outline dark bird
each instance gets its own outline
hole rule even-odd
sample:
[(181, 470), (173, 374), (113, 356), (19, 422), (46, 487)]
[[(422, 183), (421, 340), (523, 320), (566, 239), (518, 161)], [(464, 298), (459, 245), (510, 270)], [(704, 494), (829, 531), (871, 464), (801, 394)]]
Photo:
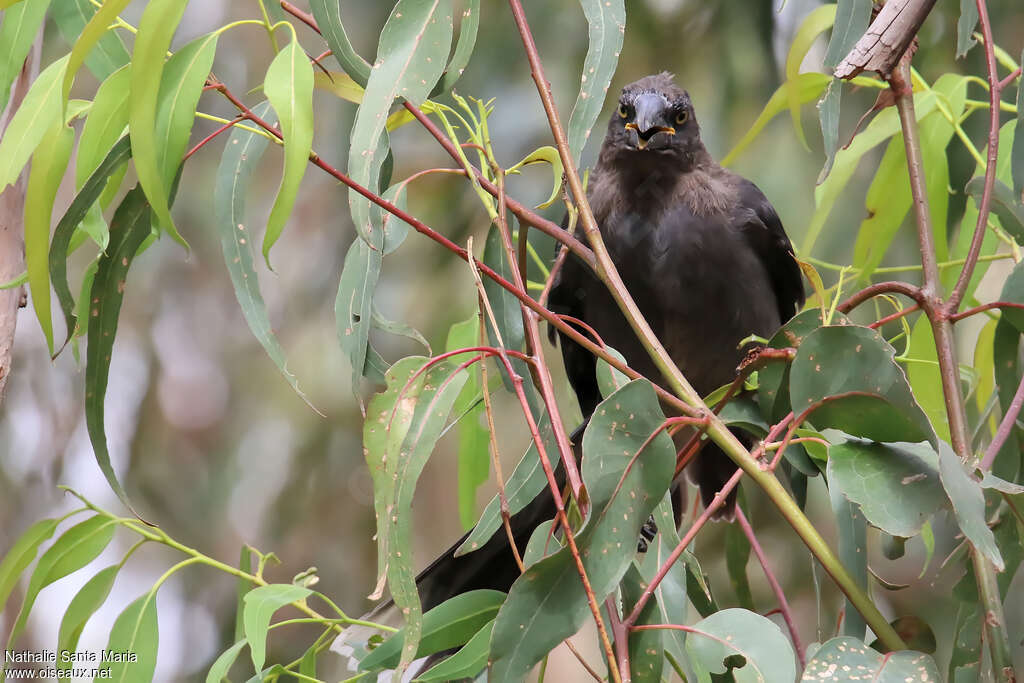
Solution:
[[(647, 76), (625, 87), (609, 123), (596, 167), (590, 177), (588, 198), (608, 250), (624, 282), (651, 327), (694, 388), (703, 395), (732, 380), (745, 353), (738, 343), (752, 334), (769, 337), (796, 312), (804, 299), (800, 273), (790, 242), (773, 207), (753, 183), (721, 167), (705, 149), (689, 95), (675, 85), (669, 73)], [(621, 352), (630, 366), (657, 383), (664, 381), (603, 284), (579, 261), (570, 255), (556, 276), (549, 302), (551, 310), (575, 318), (593, 328), (607, 344)], [(461, 540), (426, 568), (417, 579), (424, 610), (460, 593), (483, 587), (507, 591), (519, 574), (504, 529), (498, 530), (486, 545), (465, 556), (452, 556)], [(600, 401), (594, 356), (563, 335), (560, 341), (566, 370), (584, 416), (588, 418)], [(737, 467), (710, 442), (687, 470), (706, 506)], [(510, 521), (518, 547), (523, 548), (537, 524), (555, 517), (551, 494), (545, 490)], [(730, 497), (718, 516), (733, 517), (735, 495)]]

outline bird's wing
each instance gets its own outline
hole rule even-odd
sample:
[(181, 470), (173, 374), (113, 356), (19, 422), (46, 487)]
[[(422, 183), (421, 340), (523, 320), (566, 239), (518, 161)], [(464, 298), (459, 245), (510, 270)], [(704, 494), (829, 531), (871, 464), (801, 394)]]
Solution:
[(802, 307), (805, 297), (800, 269), (795, 259), (792, 245), (784, 230), (776, 211), (758, 187), (748, 180), (739, 179), (739, 204), (753, 212), (757, 220), (748, 222), (744, 227), (744, 236), (764, 265), (769, 275), (776, 298), (780, 321), (785, 324)]

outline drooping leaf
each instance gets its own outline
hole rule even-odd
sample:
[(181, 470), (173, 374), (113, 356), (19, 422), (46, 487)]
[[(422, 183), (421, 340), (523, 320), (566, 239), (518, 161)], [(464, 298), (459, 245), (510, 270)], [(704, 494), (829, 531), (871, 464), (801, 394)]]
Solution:
[(962, 59), (977, 41), (972, 37), (979, 20), (979, 13), (975, 0), (960, 0), (960, 14), (957, 26), (957, 42), (956, 55), (957, 59)]
[(950, 437), (948, 419), (943, 395), (941, 375), (939, 371), (937, 354), (931, 326), (926, 316), (920, 315), (913, 325), (908, 345), (906, 372), (915, 397), (927, 415), (939, 438), (948, 441)]
[(36, 149), (34, 154), (25, 197), (24, 227), (25, 233), (25, 256), (29, 285), (34, 309), (47, 343), (48, 349), (52, 357), (54, 348), (48, 258), (52, 208), (57, 191), (66, 169), (74, 139), (74, 131), (58, 119)]
[[(866, 591), (868, 571), (867, 562), (867, 526), (865, 518), (858, 507), (852, 504), (840, 491), (839, 486), (829, 486), (830, 500), (838, 531), (838, 555), (842, 564), (862, 591)], [(861, 640), (865, 633), (866, 623), (860, 613), (847, 598), (844, 602), (844, 615), (842, 633)]]
[(93, 104), (82, 130), (76, 161), (75, 187), (80, 189), (86, 181), (107, 157), (116, 142), (121, 139), (128, 121), (128, 105), (130, 81), (130, 68), (126, 66), (115, 71), (101, 83), (96, 93)]
[(970, 476), (957, 456), (945, 442), (940, 442), (938, 458), (942, 484), (951, 503), (959, 526), (970, 542), (991, 561), (998, 571), (1003, 571), (1004, 563), (992, 531), (986, 523), (984, 497), (980, 484)]
[[(71, 88), (78, 71), (96, 45), (100, 43), (102, 52), (109, 52), (108, 56), (117, 61), (120, 57), (109, 36), (114, 35), (110, 30), (118, 15), (128, 4), (131, 0), (105, 0), (101, 7), (97, 8), (84, 26), (71, 51), (67, 69), (61, 78), (61, 101), (66, 101)], [(177, 22), (170, 29), (172, 34)], [(166, 47), (160, 53), (161, 59)]]
[[(520, 302), (516, 297), (489, 278), (485, 278), (483, 282), (484, 291), (493, 311), (497, 324), (497, 331), (493, 327), (489, 317), (485, 317), (488, 341), (493, 346), (503, 346), (507, 349), (523, 350), (525, 342), (525, 333)], [(516, 267), (507, 260), (499, 230), (496, 225), (489, 230), (484, 249), (483, 262), (507, 280), (513, 281), (512, 269)], [(512, 367), (521, 376), (529, 376), (529, 370), (522, 360), (512, 359)], [(502, 381), (509, 392), (514, 391), (512, 381), (506, 372), (502, 372)]]
[(626, 15), (625, 0), (580, 0), (588, 25), (588, 49), (583, 67), (580, 90), (570, 116), (568, 131), (569, 148), (573, 158), (578, 166), (583, 150), (591, 131), (601, 112), (608, 88), (617, 65), (624, 38)]
[(857, 504), (864, 515), (871, 524), (893, 535), (906, 538), (917, 535), (923, 525), (945, 501), (934, 452), (929, 446), (918, 444), (885, 444), (848, 440), (831, 446), (826, 475), (831, 486), (835, 486), (851, 501)]
[(789, 640), (774, 622), (753, 612), (736, 608), (731, 608), (716, 613), (695, 624), (687, 639), (687, 650), (691, 653), (693, 666), (712, 674), (721, 674), (731, 670), (734, 679), (739, 683), (758, 681), (790, 681), (795, 679), (797, 673), (795, 656)]
[[(423, 617), (422, 636), (415, 656), (420, 657), (454, 648), (464, 644), (488, 624), (492, 622), (506, 596), (503, 592), (492, 590), (473, 590), (453, 597), (427, 612)], [(404, 627), (390, 637), (359, 662), (361, 670), (389, 669), (397, 666), (404, 641), (405, 633)]]
[(458, 652), (444, 660), (416, 678), (415, 681), (450, 681), (474, 677), (486, 667), (490, 648), (490, 642), (494, 624), (493, 618), (477, 632)]
[(187, 248), (187, 244), (175, 228), (169, 209), (169, 180), (164, 177), (156, 131), (160, 87), (165, 67), (165, 55), (187, 4), (185, 0), (152, 0), (147, 5), (140, 19), (132, 56), (130, 71), (129, 127), (136, 174), (158, 224), (176, 241)]
[(61, 118), (63, 109), (60, 94), (61, 80), (68, 62), (68, 55), (47, 66), (32, 84), (21, 105), (11, 119), (0, 141), (0, 192), (16, 181), (29, 158), (45, 136)]
[[(97, 79), (102, 81), (107, 78), (114, 72), (128, 63), (130, 56), (122, 40), (114, 30), (104, 30), (85, 56), (85, 64)], [(99, 9), (88, 0), (54, 0), (51, 9), (51, 15), (66, 42), (73, 46), (84, 32), (89, 22)]]
[(799, 414), (811, 409), (810, 419), (817, 428), (832, 427), (853, 435), (880, 441), (900, 441), (913, 442), (928, 440), (935, 444), (936, 437), (926, 416), (914, 399), (903, 370), (894, 362), (895, 351), (875, 330), (853, 325), (822, 327), (808, 334), (799, 348), (791, 368), (790, 391), (794, 412)]
[[(60, 624), (57, 649), (58, 652), (75, 652), (80, 635), (90, 617), (103, 605), (109, 595), (121, 565), (112, 565), (98, 572), (79, 590), (68, 605)], [(74, 662), (58, 657), (57, 669), (68, 672), (72, 667)]]
[(480, 6), (480, 0), (467, 0), (465, 8), (462, 12), (458, 41), (439, 84), (435, 87), (434, 93), (445, 93), (451, 90), (459, 79), (469, 62), (475, 46), (481, 17)]
[[(252, 233), (246, 218), (246, 203), (251, 177), (268, 143), (267, 137), (236, 127), (227, 142), (217, 171), (214, 189), (214, 203), (216, 222), (224, 258), (239, 305), (250, 329), (293, 390), (309, 404), (308, 400), (298, 386), (297, 377), (287, 369), (285, 353), (272, 329), (265, 303), (261, 294), (253, 257)], [(261, 118), (265, 117), (271, 106), (265, 101), (252, 109)]]
[[(399, 96), (418, 105), (424, 100), (442, 75), (450, 47), (453, 31), (452, 0), (398, 0), (381, 33), (375, 66), (370, 73), (362, 103), (359, 108), (351, 131), (348, 169), (351, 179), (365, 187), (376, 189), (381, 167), (389, 149), (380, 144), (384, 133), (386, 116), (391, 105)], [(353, 190), (350, 194), (350, 206), (354, 224), (361, 239), (378, 250), (384, 242), (380, 231), (370, 220), (369, 201)]]
[(881, 683), (903, 683), (908, 680), (924, 683), (936, 683), (940, 681), (935, 663), (929, 655), (909, 650), (895, 652), (884, 655), (869, 648), (856, 638), (843, 636), (829, 640), (820, 647), (808, 663), (803, 675), (803, 681), (831, 680), (836, 681), (872, 680)]
[[(640, 457), (633, 457), (664, 420), (650, 382), (636, 380), (611, 396), (597, 407), (584, 435), (583, 479), (590, 497), (591, 514), (575, 538), (593, 593), (599, 603), (613, 590), (631, 563), (640, 528), (666, 493), (674, 470), (675, 454), (670, 438), (662, 432), (647, 445)], [(519, 680), (558, 643), (577, 631), (590, 614), (577, 567), (569, 548), (564, 548), (530, 566), (513, 585), (497, 617), (492, 638), (491, 675), (494, 681)]]
[[(630, 669), (633, 681), (637, 683), (661, 683), (665, 651), (664, 641), (668, 630), (657, 629), (636, 631), (628, 634), (628, 649)], [(631, 565), (622, 580), (621, 587), (623, 606), (628, 610), (637, 603), (642, 593), (648, 585), (635, 565)], [(647, 625), (665, 623), (662, 619), (656, 595), (652, 595), (638, 616), (636, 624)]]
[(270, 622), (275, 612), (288, 604), (306, 599), (313, 592), (305, 587), (293, 584), (272, 584), (258, 587), (246, 593), (244, 600), (243, 622), (246, 642), (248, 643), (255, 669), (259, 672), (263, 667), (266, 655), (266, 641)]
[(416, 587), (412, 553), (412, 500), (416, 482), (444, 427), (452, 406), (466, 380), (465, 373), (452, 374), (453, 368), (446, 362), (435, 363), (426, 369), (427, 359), (413, 356), (402, 359), (387, 371), (387, 390), (376, 395), (370, 403), (364, 428), (364, 450), (374, 483), (374, 498), (377, 523), (378, 565), (379, 579), (375, 595), (379, 596), (386, 579), (396, 606), (402, 611), (406, 624), (406, 634), (402, 650), (400, 668), (405, 668), (414, 658), (421, 637), (422, 611)]
[(264, 84), (264, 92), (276, 112), (284, 139), (284, 169), (280, 186), (268, 220), (262, 248), (264, 258), (269, 266), (269, 252), (281, 233), (294, 205), (312, 147), (313, 133), (313, 110), (312, 106), (313, 68), (297, 40), (293, 40), (278, 53), (268, 68)]
[[(807, 14), (793, 39), (787, 57), (785, 67), (786, 82), (795, 82), (799, 75), (799, 69), (807, 53), (820, 34), (832, 26), (836, 17), (837, 8), (835, 4), (825, 4), (816, 8)], [(790, 88), (787, 92), (789, 109), (794, 129), (802, 146), (809, 151), (809, 149), (800, 119), (800, 103), (799, 91), (795, 88)]]
[(111, 358), (128, 271), (132, 260), (143, 242), (151, 233), (151, 210), (139, 185), (127, 194), (116, 211), (111, 224), (111, 237), (107, 252), (99, 261), (90, 296), (85, 379), (86, 390), (85, 407), (87, 428), (97, 461), (110, 486), (126, 506), (131, 507), (111, 463), (106, 441), (104, 422), (104, 406)]
[(165, 186), (169, 187), (181, 163), (195, 118), (196, 107), (212, 65), (220, 33), (213, 32), (189, 42), (167, 60), (158, 92), (158, 104), (154, 135), (156, 141), (157, 161)]
[(52, 536), (57, 526), (57, 519), (43, 519), (30, 526), (14, 543), (0, 561), (0, 609), (2, 609), (21, 575), (34, 559), (40, 545)]
[[(1011, 166), (1014, 194), (1017, 201), (1024, 203), (1024, 78), (1019, 77), (1017, 83), (1017, 92), (1016, 103), (1017, 113), (1014, 139), (1011, 149)], [(1022, 63), (1024, 63), (1024, 53), (1022, 53)]]
[[(40, 591), (52, 583), (83, 567), (93, 560), (103, 551), (113, 538), (115, 523), (107, 517), (95, 515), (67, 529), (43, 554), (31, 575), (20, 610), (8, 637), (8, 650), (23, 630)], [(35, 549), (26, 544), (18, 564), (26, 560), (30, 561), (39, 542), (49, 537), (53, 530), (44, 524), (29, 531), (39, 535), (27, 540), (35, 543)], [(13, 580), (17, 581), (17, 575), (12, 575)]]
[(682, 556), (685, 563), (686, 576), (687, 596), (701, 617), (707, 617), (719, 611), (719, 606), (711, 590), (707, 576), (703, 571), (696, 556), (685, 550)]
[(155, 671), (159, 638), (156, 598), (155, 593), (150, 592), (141, 596), (124, 609), (114, 622), (106, 650), (125, 654), (110, 664), (110, 679), (122, 683), (151, 683)]
[(871, 14), (871, 7), (866, 3), (855, 0), (837, 0), (833, 27), (823, 61), (823, 65), (830, 70), (834, 69), (849, 52), (865, 32), (868, 26)]
[(36, 0), (32, 2), (22, 2), (5, 11), (0, 29), (0, 55), (5, 55), (0, 61), (0, 111), (7, 105), (11, 86), (19, 74), (46, 15), (50, 0)]
[(352, 367), (352, 390), (358, 397), (360, 380), (366, 372), (369, 332), (372, 325), (372, 299), (382, 264), (381, 250), (372, 249), (364, 240), (355, 239), (350, 246), (346, 256), (335, 302), (335, 316), (339, 343)]
[(725, 537), (725, 555), (727, 571), (739, 604), (743, 609), (754, 610), (753, 598), (746, 569), (751, 550), (750, 542), (737, 524), (730, 524), (726, 530)]
[[(1024, 241), (1024, 207), (1019, 196), (1015, 197), (1012, 189), (997, 178), (994, 182), (991, 198), (991, 211), (999, 220), (1003, 228), (1018, 240)], [(965, 192), (973, 197), (976, 202), (980, 202), (983, 190), (984, 178), (980, 177), (974, 177), (968, 182), (965, 188)]]
[[(476, 494), (479, 487), (487, 481), (490, 470), (489, 443), (488, 432), (481, 422), (484, 412), (481, 391), (481, 375), (479, 363), (464, 371), (468, 377), (452, 410), (454, 414), (462, 416), (458, 423), (458, 505), (460, 521), (465, 529), (472, 527), (476, 517)], [(479, 319), (474, 315), (466, 320), (453, 324), (447, 336), (446, 347), (447, 352), (478, 345), (479, 337)]]
[[(819, 101), (817, 105), (825, 155), (825, 161), (816, 183), (821, 184), (830, 173), (839, 145), (838, 133), (842, 90), (842, 83), (840, 79), (833, 79), (829, 84), (824, 95)], [(850, 3), (860, 5), (864, 3)]]
[[(90, 208), (96, 206), (102, 192), (112, 174), (131, 157), (130, 139), (126, 136), (111, 147), (105, 158), (92, 172), (56, 226), (50, 243), (49, 264), (49, 274), (64, 316), (67, 333), (65, 340), (61, 347), (70, 339), (76, 328), (76, 319), (83, 321), (81, 317), (76, 315), (75, 304), (67, 279), (67, 259), (72, 238), (77, 227), (81, 224)], [(87, 297), (84, 305), (88, 305)]]
[(345, 31), (340, 14), (340, 7), (341, 3), (336, 0), (310, 0), (310, 7), (321, 31), (330, 48), (335, 59), (348, 76), (361, 86), (365, 87), (370, 74), (371, 68), (370, 64), (356, 53)]

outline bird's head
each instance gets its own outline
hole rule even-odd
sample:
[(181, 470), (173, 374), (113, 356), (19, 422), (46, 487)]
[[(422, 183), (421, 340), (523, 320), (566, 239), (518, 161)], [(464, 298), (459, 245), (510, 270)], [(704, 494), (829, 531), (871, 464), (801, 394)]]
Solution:
[(648, 76), (625, 86), (610, 120), (608, 130), (602, 149), (602, 155), (610, 155), (621, 160), (629, 159), (635, 162), (664, 161), (666, 157), (677, 157), (682, 167), (691, 165), (697, 153), (703, 150), (699, 130), (689, 95), (673, 83), (672, 74), (664, 73)]

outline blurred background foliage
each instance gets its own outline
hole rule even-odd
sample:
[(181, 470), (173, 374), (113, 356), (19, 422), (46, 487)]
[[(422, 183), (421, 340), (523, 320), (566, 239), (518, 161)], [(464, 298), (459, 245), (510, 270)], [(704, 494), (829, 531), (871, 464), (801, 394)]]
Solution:
[[(323, 173), (307, 172), (297, 206), (274, 253), (275, 273), (261, 269), (261, 283), (272, 321), (303, 391), (327, 417), (317, 415), (293, 393), (248, 330), (235, 299), (212, 224), (211, 192), (224, 137), (189, 160), (174, 209), (177, 226), (193, 247), (188, 254), (167, 238), (140, 255), (131, 273), (113, 357), (107, 401), (107, 431), (116, 471), (143, 514), (179, 540), (230, 563), (244, 543), (277, 554), (283, 563), (267, 575), (284, 582), (312, 565), (319, 569), (320, 589), (350, 613), (363, 612), (375, 578), (372, 489), (361, 448), (362, 417), (336, 337), (333, 304), (343, 257), (354, 235), (344, 190)], [(709, 151), (720, 159), (743, 134), (780, 83), (787, 49), (801, 20), (820, 3), (812, 0), (630, 0), (624, 47), (610, 92), (645, 74), (668, 69), (691, 94)], [(30, 307), (19, 316), (13, 372), (0, 413), (0, 550), (34, 521), (73, 507), (56, 484), (70, 484), (104, 507), (119, 509), (95, 463), (83, 421), (83, 369), (68, 352), (51, 362)], [(473, 58), (456, 91), (496, 102), (490, 128), (498, 157), (508, 167), (551, 138), (508, 8), (502, 0), (483, 0), (480, 34)], [(376, 300), (384, 315), (417, 326), (436, 349), (443, 348), (449, 325), (475, 313), (475, 292), (466, 265), (415, 234), (386, 261)], [(230, 578), (202, 568), (178, 573), (159, 595), (161, 637), (156, 681), (199, 680), (234, 629), (235, 593)], [(734, 169), (755, 181), (774, 204), (795, 244), (800, 244), (814, 208), (813, 188), (823, 160), (814, 107), (802, 108), (811, 150), (802, 149), (786, 116), (778, 116), (734, 164)], [(811, 559), (785, 524), (753, 495), (758, 531), (799, 617), (805, 642), (830, 636), (841, 604), (830, 582), (813, 580)], [(576, 96), (587, 41), (586, 24), (576, 2), (528, 2), (531, 23), (564, 120)], [(421, 565), (462, 532), (455, 497), (455, 437), (443, 438), (416, 491), (417, 555)], [(481, 245), (489, 220), (464, 181), (433, 175), (411, 186), (411, 212), (461, 245), (472, 235)], [(946, 72), (984, 74), (982, 51), (953, 60), (958, 3), (942, 2), (923, 25), (915, 66), (929, 82)], [(831, 215), (813, 257), (848, 264), (859, 224), (865, 218), (864, 193), (882, 151), (871, 152)], [(259, 29), (250, 27), (223, 35), (213, 73), (239, 94), (259, 85), (273, 52)], [(87, 627), (80, 646), (99, 649), (117, 613), (167, 567), (169, 553), (147, 548), (126, 568), (111, 599)], [(317, 90), (315, 149), (334, 164), (343, 165), (355, 106)], [(84, 571), (43, 591), (22, 642), (29, 650), (51, 647), (66, 603), (89, 575)], [(259, 16), (255, 0), (207, 0), (190, 3), (171, 49), (234, 19)], [(396, 179), (451, 162), (420, 127), (406, 126), (392, 134)], [(346, 1), (342, 5), (350, 36), (360, 54), (370, 58), (391, 3)], [(736, 603), (724, 568), (722, 524), (701, 533), (698, 553), (723, 606)], [(990, 0), (997, 42), (1016, 56), (1024, 43), (1024, 15), (1017, 0)], [(265, 221), (279, 178), (280, 152), (268, 153), (249, 203), (250, 220)], [(898, 562), (872, 557), (872, 566), (888, 583), (910, 583), (921, 572), (923, 551), (916, 539)], [(550, 172), (535, 168), (509, 180), (509, 192), (526, 203), (541, 203), (550, 191)], [(914, 588), (877, 596), (881, 605), (947, 622), (923, 604)], [(840, 137), (845, 142), (877, 93), (870, 91), (845, 95)], [(298, 628), (274, 636), (272, 658), (289, 661), (316, 636)], [(910, 217), (883, 265), (918, 262)], [(976, 167), (962, 145), (950, 145), (951, 187), (962, 187)], [(500, 439), (509, 466), (520, 456), (528, 436), (506, 424)], [(384, 335), (374, 345), (390, 360), (418, 351), (409, 340)], [(819, 477), (811, 482), (810, 518), (825, 520), (828, 501)], [(50, 22), (44, 38), (44, 65), (68, 49)], [(230, 117), (230, 104), (209, 93), (200, 102), (199, 110)], [(756, 605), (774, 604), (759, 571), (750, 571)], [(985, 140), (986, 118), (977, 114), (964, 125), (973, 141)], [(958, 228), (966, 198), (954, 193), (949, 212), (951, 232)], [(959, 580), (933, 562), (927, 570), (939, 587)], [(603, 135), (603, 115), (583, 157), (590, 166)], [(128, 537), (110, 547), (97, 562), (115, 561), (126, 549)], [(301, 42), (312, 52), (323, 42), (299, 24)], [(804, 70), (819, 70), (824, 41), (805, 60)], [(96, 85), (83, 70), (76, 88), (92, 93)], [(137, 22), (142, 4), (133, 2), (122, 16)], [(950, 634), (937, 626), (940, 662)], [(66, 180), (56, 205), (65, 207), (73, 189)], [(569, 415), (578, 415), (565, 385), (561, 394)], [(209, 122), (196, 124), (194, 140), (214, 130)], [(478, 492), (481, 506), (494, 491), (490, 483)], [(71, 260), (73, 283), (85, 264)], [(563, 211), (556, 206), (546, 212), (557, 222)], [(4, 633), (14, 615), (3, 613)]]

